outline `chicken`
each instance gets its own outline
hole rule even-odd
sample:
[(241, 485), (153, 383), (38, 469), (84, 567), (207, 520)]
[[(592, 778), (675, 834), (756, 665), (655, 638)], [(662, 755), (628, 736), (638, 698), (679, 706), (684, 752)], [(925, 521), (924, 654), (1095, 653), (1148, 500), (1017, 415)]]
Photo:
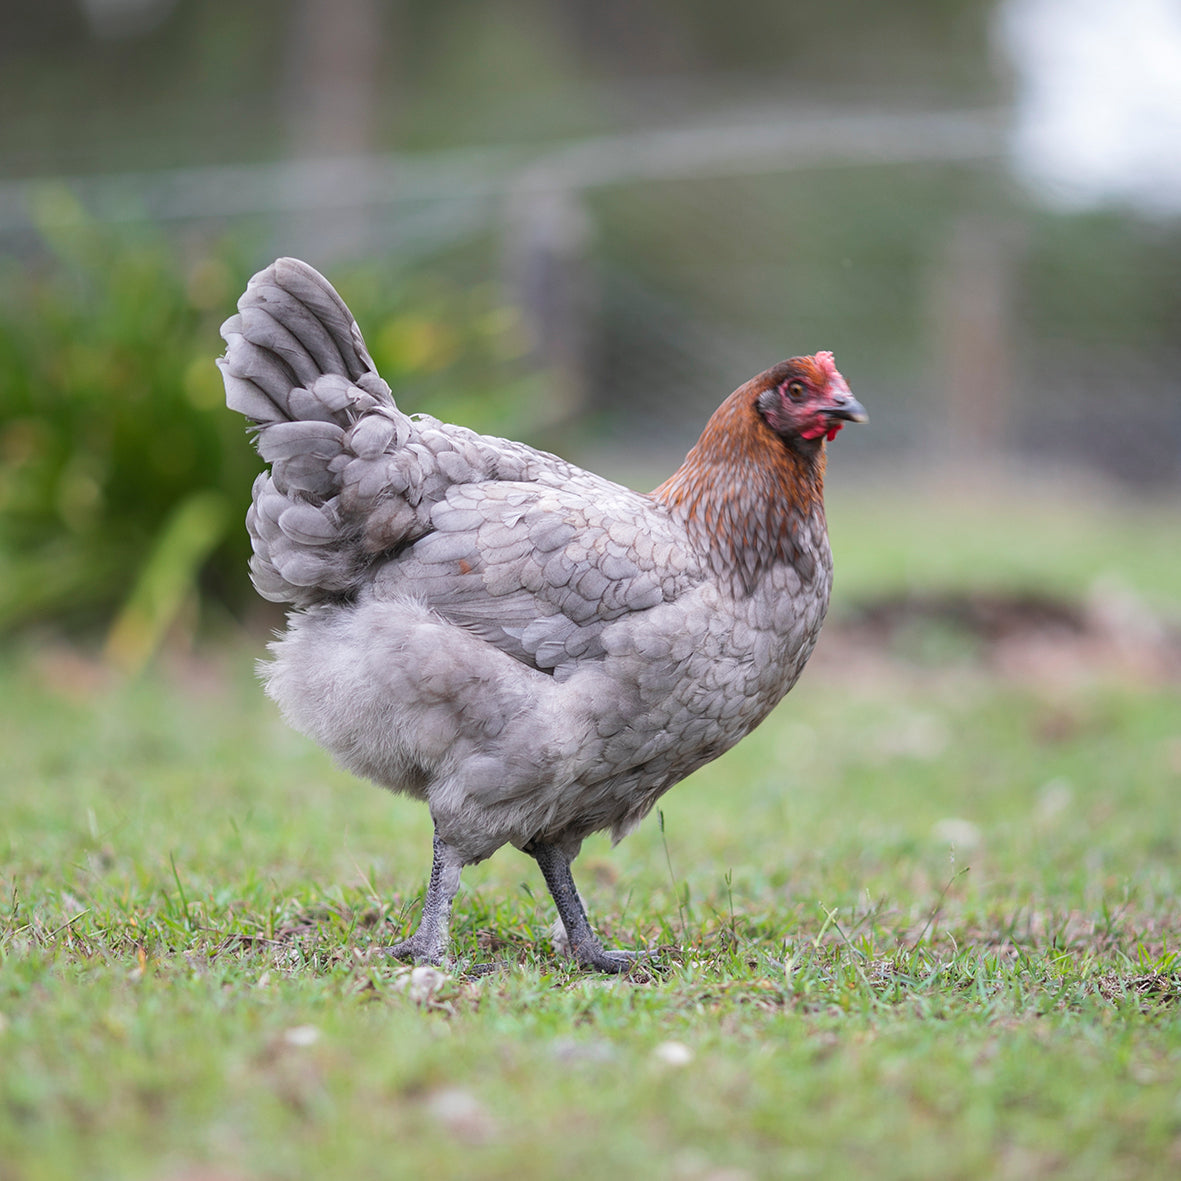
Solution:
[(449, 923), (462, 869), (510, 843), (536, 859), (555, 902), (570, 952), (588, 969), (622, 972), (636, 953), (605, 950), (588, 919), (569, 867), (587, 835), (608, 828), (616, 841), (635, 827), (666, 790), (749, 734), (794, 685), (815, 645), (828, 606), (832, 567), (822, 496), (826, 440), (866, 415), (826, 351), (785, 360), (741, 386), (715, 412), (679, 470), (650, 494), (635, 492), (531, 447), (400, 411), (376, 370), (350, 312), (330, 284), (306, 263), (282, 258), (253, 277), (223, 331), (226, 402), (254, 424), (258, 452), (271, 469), (257, 477), (246, 522), (253, 545), (252, 580), (263, 598), (292, 604), (289, 623), (263, 672), (267, 689), (291, 724), (320, 743), (354, 773), (428, 803), (434, 826), (433, 865), (418, 927), (391, 954), (437, 965), (450, 957)]

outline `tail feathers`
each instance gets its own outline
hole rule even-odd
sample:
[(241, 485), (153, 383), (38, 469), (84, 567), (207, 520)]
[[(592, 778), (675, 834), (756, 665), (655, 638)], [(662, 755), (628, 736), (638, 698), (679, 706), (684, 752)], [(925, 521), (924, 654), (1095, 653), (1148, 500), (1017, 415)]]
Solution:
[(304, 606), (354, 589), (375, 555), (426, 533), (432, 504), (445, 490), (445, 482), (431, 479), (434, 465), (428, 452), (411, 448), (420, 428), (397, 409), (387, 384), (379, 377), (352, 314), (326, 279), (305, 263), (285, 257), (252, 277), (234, 315), (221, 328), (228, 349), (220, 361), (229, 407), (245, 415), (256, 427), (255, 446), (270, 469), (257, 479), (247, 523), (254, 551), (250, 569), (256, 588), (265, 598)]
[(264, 473), (255, 482), (253, 501), (247, 515), (247, 526), (254, 550), (251, 565), (252, 582), (262, 596), (273, 601), (309, 602), (320, 596), (320, 592), (337, 593), (347, 591), (355, 579), (357, 562), (349, 549), (341, 546), (342, 522), (337, 497), (318, 505), (294, 499), (277, 489), (274, 478)]
[(284, 257), (254, 276), (238, 303), (238, 313), (223, 324), (220, 332), (227, 343), (226, 355), (219, 362), (226, 385), (228, 406), (260, 425), (313, 417), (346, 425), (377, 405), (393, 406), (388, 385), (378, 376), (360, 332), (348, 308), (325, 278), (304, 262)]
[(246, 416), (256, 429), (255, 446), (270, 469), (257, 479), (247, 523), (254, 551), (251, 567), (253, 581), (262, 597), (302, 607), (356, 591), (372, 573), (372, 565), (430, 532), (433, 509), (453, 485), (495, 480), (569, 479), (576, 469), (552, 456), (517, 443), (482, 436), (420, 414), (411, 419), (396, 407), (387, 384), (379, 377), (350, 312), (326, 279), (302, 262), (282, 258), (251, 279), (234, 315), (221, 328), (228, 347), (220, 362), (230, 407)]

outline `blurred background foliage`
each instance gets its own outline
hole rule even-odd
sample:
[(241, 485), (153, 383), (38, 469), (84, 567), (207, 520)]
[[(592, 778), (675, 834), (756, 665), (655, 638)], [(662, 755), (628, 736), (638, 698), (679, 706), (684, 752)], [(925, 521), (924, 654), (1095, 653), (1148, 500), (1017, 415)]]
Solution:
[[(64, 187), (39, 192), (33, 210), (45, 213), (44, 254), (31, 265), (7, 260), (0, 274), (0, 360), (4, 373), (0, 411), (0, 630), (49, 619), (76, 630), (121, 620), (113, 641), (120, 653), (159, 638), (155, 630), (196, 605), (190, 591), (215, 611), (244, 606), (242, 571), (250, 550), (239, 518), (259, 466), (240, 420), (225, 411), (222, 381), (212, 359), (221, 351), (217, 332), (254, 268), (243, 245), (231, 239), (187, 249), (148, 224), (111, 233), (91, 220)], [(392, 383), (416, 388), (415, 406), (507, 434), (523, 428), (536, 391), (525, 375), (510, 381), (505, 369), (524, 349), (519, 317), (500, 303), (492, 285), (458, 290), (430, 275), (398, 275), (395, 267), (352, 264), (337, 279), (368, 327), (371, 352)]]
[[(0, 276), (0, 356), (4, 371), (2, 435), (0, 627), (49, 616), (77, 624), (102, 622), (119, 605), (146, 556), (181, 515), (194, 533), (187, 547), (191, 575), (203, 563), (222, 532), (220, 518), (229, 511), (224, 496), (249, 484), (251, 463), (240, 445), (241, 429), (213, 412), (220, 400), (207, 346), (229, 297), (231, 267), (212, 255), (187, 265), (166, 239), (148, 227), (113, 237), (97, 229), (64, 189), (45, 189), (39, 203), (59, 220), (44, 234), (45, 255), (35, 260), (6, 260)], [(204, 514), (183, 514), (184, 505), (205, 504)]]
[(170, 629), (258, 612), (243, 571), (247, 549), (241, 519), (258, 462), (221, 398), (217, 330), (251, 273), (279, 253), (299, 254), (329, 273), (357, 315), (376, 360), (403, 405), (564, 451), (624, 480), (659, 479), (727, 390), (785, 354), (830, 347), (870, 409), (874, 425), (835, 451), (842, 478), (970, 467), (1009, 485), (1017, 472), (1078, 474), (1173, 498), (1181, 475), (1181, 197), (1158, 184), (1149, 210), (1120, 190), (1079, 192), (1023, 179), (1015, 149), (1032, 91), (1004, 51), (1006, 18), (1058, 12), (1060, 42), (1105, 7), (1072, 17), (1065, 0), (841, 1), (825, 5), (693, 2), (276, 0), (48, 0), (8, 12), (0, 59), (0, 527), (0, 632), (39, 626), (106, 635), (109, 653), (134, 668)]

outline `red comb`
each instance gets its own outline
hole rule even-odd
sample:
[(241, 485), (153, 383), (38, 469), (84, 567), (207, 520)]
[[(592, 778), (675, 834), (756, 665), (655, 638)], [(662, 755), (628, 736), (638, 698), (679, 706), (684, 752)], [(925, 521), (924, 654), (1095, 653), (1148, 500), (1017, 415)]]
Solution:
[(835, 376), (840, 376), (836, 368), (834, 354), (830, 351), (825, 351), (820, 351), (814, 354), (814, 359), (817, 365), (825, 376), (830, 379)]

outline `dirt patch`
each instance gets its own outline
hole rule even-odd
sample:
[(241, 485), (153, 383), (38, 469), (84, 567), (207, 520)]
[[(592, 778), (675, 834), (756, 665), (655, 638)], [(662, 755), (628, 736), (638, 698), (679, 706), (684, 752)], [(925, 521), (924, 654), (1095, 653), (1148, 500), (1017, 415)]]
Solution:
[(929, 669), (936, 667), (976, 667), (1002, 677), (1041, 683), (1110, 679), (1148, 684), (1181, 684), (1181, 625), (1149, 609), (1141, 600), (1125, 591), (1097, 588), (1081, 602), (1038, 592), (975, 591), (898, 593), (863, 601), (836, 614), (827, 627), (817, 660), (828, 671), (885, 662)]

